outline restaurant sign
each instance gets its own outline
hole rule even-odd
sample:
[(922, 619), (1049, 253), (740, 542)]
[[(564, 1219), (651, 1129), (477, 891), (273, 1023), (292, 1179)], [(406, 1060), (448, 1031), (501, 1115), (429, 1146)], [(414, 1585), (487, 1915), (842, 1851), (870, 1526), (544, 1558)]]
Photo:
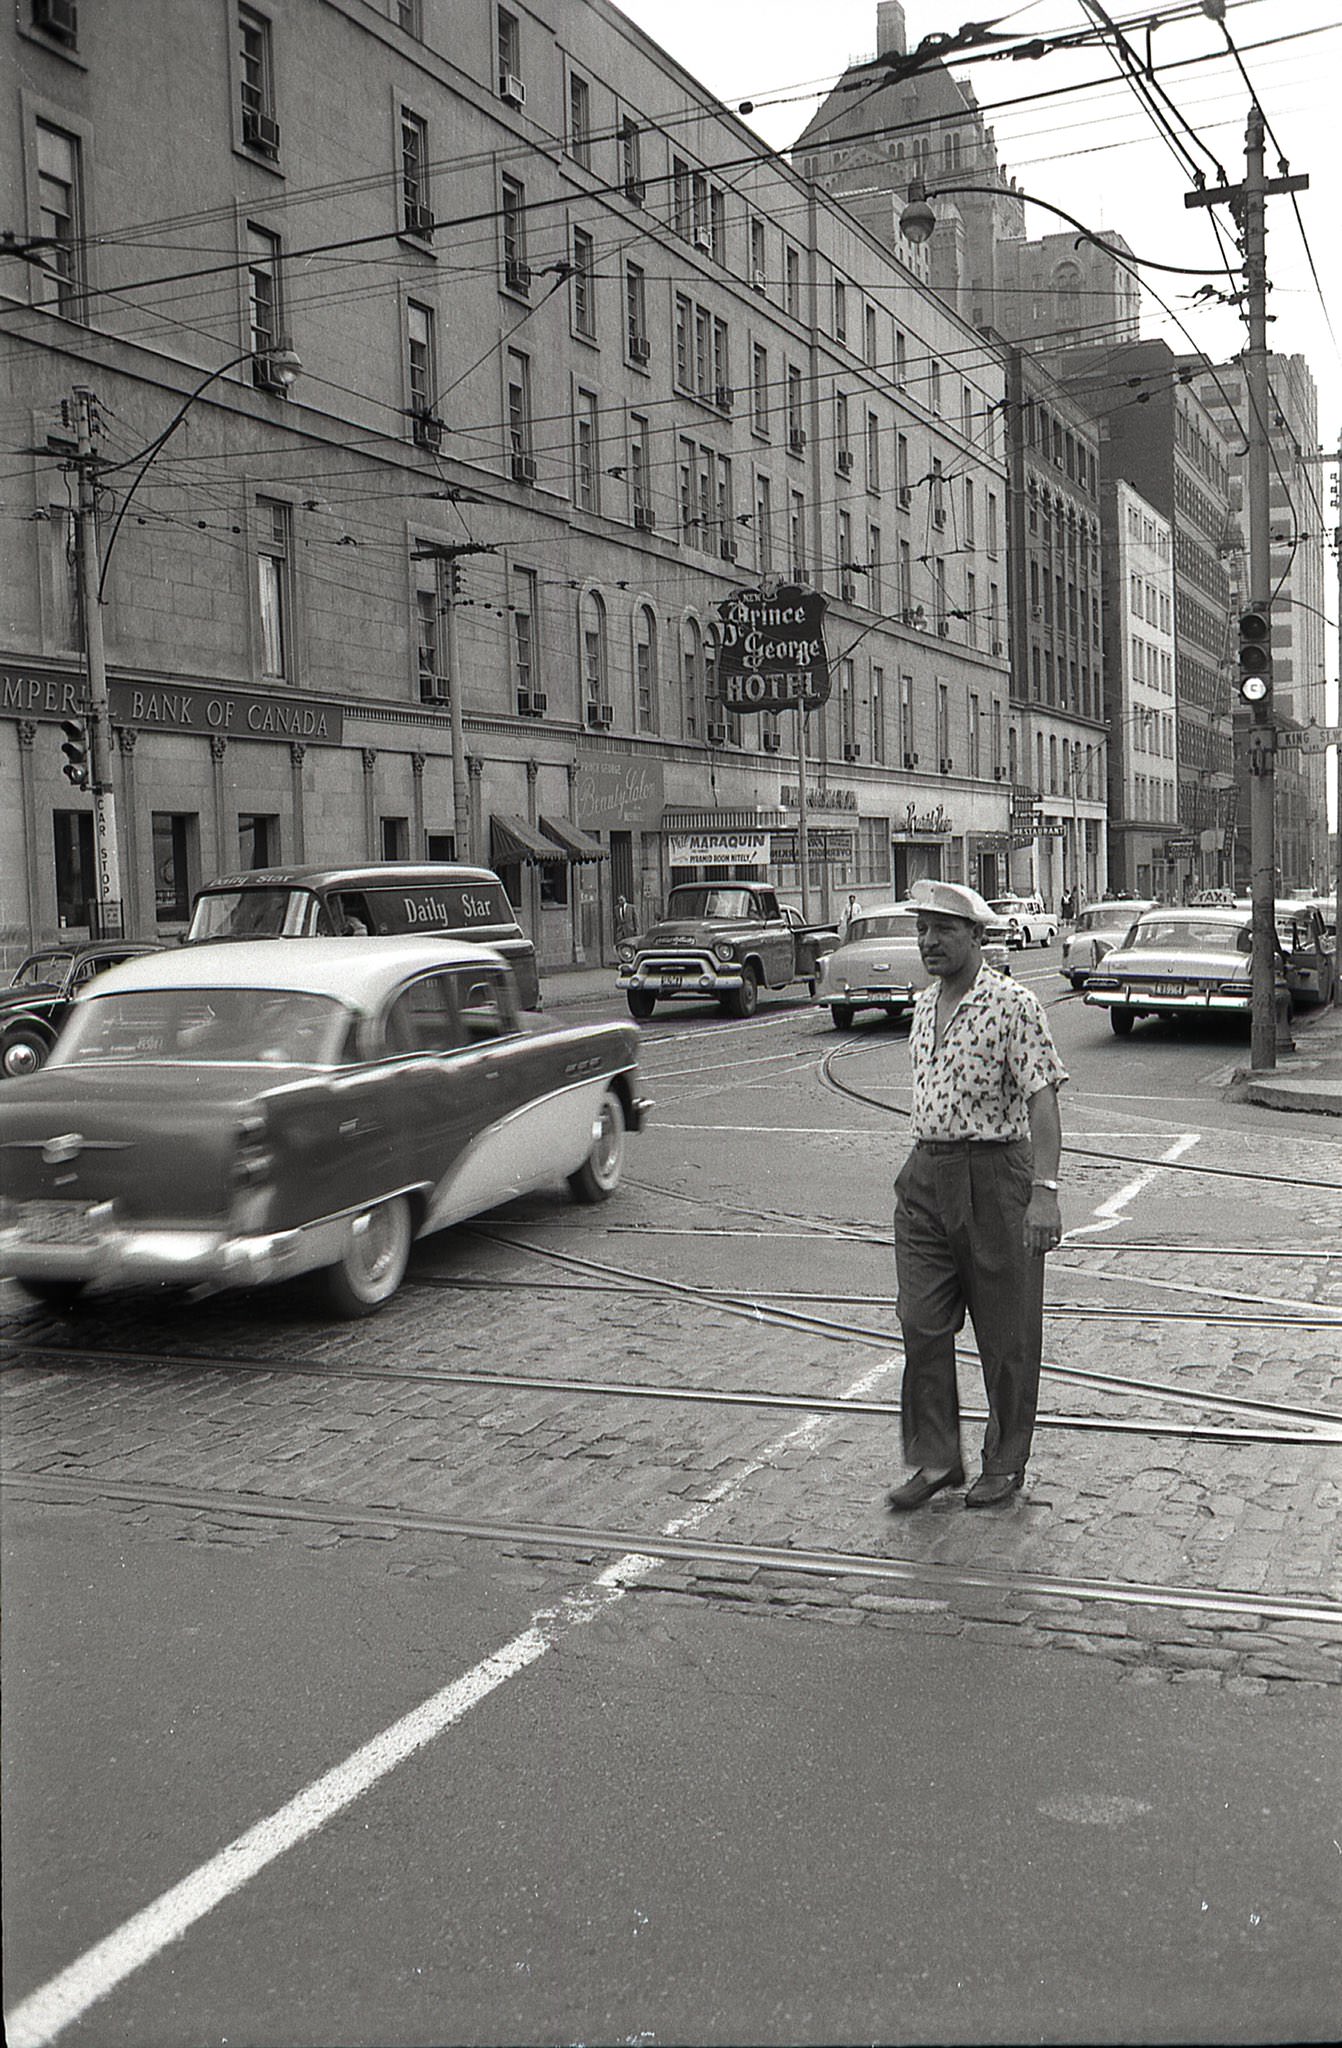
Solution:
[(731, 712), (817, 708), (829, 699), (831, 684), (822, 625), (827, 602), (824, 594), (797, 584), (783, 584), (770, 593), (760, 589), (741, 589), (716, 605), (723, 622), (714, 693)]
[(730, 831), (711, 828), (705, 830), (668, 834), (666, 842), (667, 859), (672, 866), (719, 865), (731, 864), (767, 866), (769, 858), (769, 835), (761, 831)]

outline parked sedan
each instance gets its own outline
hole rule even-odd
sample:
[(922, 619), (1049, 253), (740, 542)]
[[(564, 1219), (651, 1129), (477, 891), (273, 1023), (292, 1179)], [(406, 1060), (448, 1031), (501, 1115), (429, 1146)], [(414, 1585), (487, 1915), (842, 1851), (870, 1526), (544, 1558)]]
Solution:
[(1045, 948), (1058, 934), (1058, 919), (1046, 908), (1040, 895), (1021, 896), (1012, 894), (991, 901), (991, 908), (1006, 924), (1008, 945), (1025, 949), (1036, 943)]
[(1075, 990), (1081, 988), (1108, 953), (1121, 944), (1139, 917), (1154, 906), (1155, 899), (1125, 899), (1103, 900), (1080, 911), (1070, 933), (1063, 937), (1061, 972)]
[[(1148, 911), (1137, 922), (1124, 943), (1110, 952), (1085, 982), (1084, 1003), (1108, 1010), (1112, 1031), (1125, 1036), (1142, 1016), (1249, 1016), (1251, 1004), (1251, 914), (1234, 906), (1182, 907), (1161, 906)], [(1287, 981), (1278, 955), (1279, 986), (1285, 991)]]
[[(908, 900), (862, 909), (851, 916), (843, 942), (820, 961), (816, 992), (818, 1005), (829, 1007), (835, 1029), (847, 1029), (860, 1009), (878, 1009), (894, 1021), (910, 1012), (916, 994), (930, 980), (917, 946), (917, 917), (920, 906)], [(985, 934), (984, 957), (989, 964), (1009, 973), (1005, 925), (994, 923)]]
[(399, 1287), (413, 1240), (508, 1200), (564, 1180), (580, 1203), (604, 1202), (620, 1181), (627, 1132), (640, 1130), (647, 1112), (637, 1066), (639, 1034), (632, 1024), (522, 1024), (513, 975), (497, 952), (449, 939), (337, 939), (249, 942), (160, 954), (111, 970), (78, 998), (45, 1069), (0, 1085), (0, 1268), (39, 1299), (69, 1301), (92, 1282), (251, 1285), (316, 1271), (337, 1314), (364, 1315)]
[(76, 946), (57, 945), (32, 953), (20, 964), (9, 987), (0, 991), (0, 1073), (11, 1077), (34, 1072), (46, 1062), (60, 1027), (77, 993), (96, 975), (128, 959), (156, 950), (152, 946), (121, 941), (107, 941)]

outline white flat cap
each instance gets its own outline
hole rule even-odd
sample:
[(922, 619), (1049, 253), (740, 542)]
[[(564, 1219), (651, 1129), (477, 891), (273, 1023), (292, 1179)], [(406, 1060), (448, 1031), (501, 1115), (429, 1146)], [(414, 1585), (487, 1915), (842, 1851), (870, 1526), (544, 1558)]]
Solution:
[(991, 923), (994, 915), (988, 903), (973, 889), (967, 885), (921, 878), (913, 884), (910, 893), (912, 901), (921, 909), (979, 924)]

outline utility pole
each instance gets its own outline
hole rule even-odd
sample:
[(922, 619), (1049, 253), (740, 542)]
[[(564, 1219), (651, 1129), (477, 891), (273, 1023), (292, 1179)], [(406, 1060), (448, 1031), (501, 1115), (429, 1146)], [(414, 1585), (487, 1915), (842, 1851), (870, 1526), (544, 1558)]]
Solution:
[(1248, 549), (1249, 573), (1248, 604), (1240, 632), (1254, 616), (1269, 622), (1265, 669), (1252, 670), (1242, 662), (1241, 698), (1249, 707), (1250, 826), (1252, 911), (1251, 1066), (1260, 1071), (1276, 1065), (1275, 798), (1275, 754), (1277, 730), (1271, 695), (1270, 630), (1271, 594), (1269, 398), (1267, 351), (1266, 196), (1307, 189), (1307, 176), (1264, 177), (1265, 119), (1256, 100), (1251, 107), (1247, 126), (1245, 179), (1241, 185), (1212, 187), (1184, 195), (1189, 208), (1228, 202), (1240, 229), (1244, 268), (1247, 345), (1242, 354), (1247, 414), (1246, 498), (1249, 520)]
[(496, 553), (494, 544), (425, 542), (412, 551), (412, 560), (431, 560), (446, 566), (446, 596), (440, 610), (445, 618), (448, 669), (454, 840), (457, 861), (473, 860), (468, 771), (465, 757), (461, 666), (459, 657), (457, 607), (460, 591), (460, 560), (466, 556)]
[(97, 453), (94, 440), (98, 419), (95, 396), (87, 387), (73, 387), (73, 415), (76, 431), (76, 451), (73, 461), (78, 476), (77, 534), (81, 607), (87, 688), (86, 712), (90, 741), (91, 785), (94, 809), (96, 937), (121, 937), (123, 930), (120, 855), (112, 772), (111, 724), (101, 611), (99, 546), (97, 524)]

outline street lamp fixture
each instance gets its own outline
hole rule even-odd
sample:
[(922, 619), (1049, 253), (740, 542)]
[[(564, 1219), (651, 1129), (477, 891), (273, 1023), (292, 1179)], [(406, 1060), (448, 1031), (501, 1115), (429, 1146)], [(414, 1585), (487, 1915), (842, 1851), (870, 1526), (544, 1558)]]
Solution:
[[(1167, 264), (1134, 255), (1129, 249), (1121, 250), (1059, 206), (1007, 185), (993, 186), (955, 183), (930, 196), (953, 200), (964, 195), (1015, 198), (1053, 214), (1069, 224), (1081, 239), (1104, 251), (1124, 269), (1148, 268), (1180, 275), (1226, 277), (1225, 268), (1209, 269)], [(922, 246), (930, 239), (938, 223), (923, 179), (915, 178), (910, 181), (907, 202), (900, 215), (900, 232), (915, 246)]]

